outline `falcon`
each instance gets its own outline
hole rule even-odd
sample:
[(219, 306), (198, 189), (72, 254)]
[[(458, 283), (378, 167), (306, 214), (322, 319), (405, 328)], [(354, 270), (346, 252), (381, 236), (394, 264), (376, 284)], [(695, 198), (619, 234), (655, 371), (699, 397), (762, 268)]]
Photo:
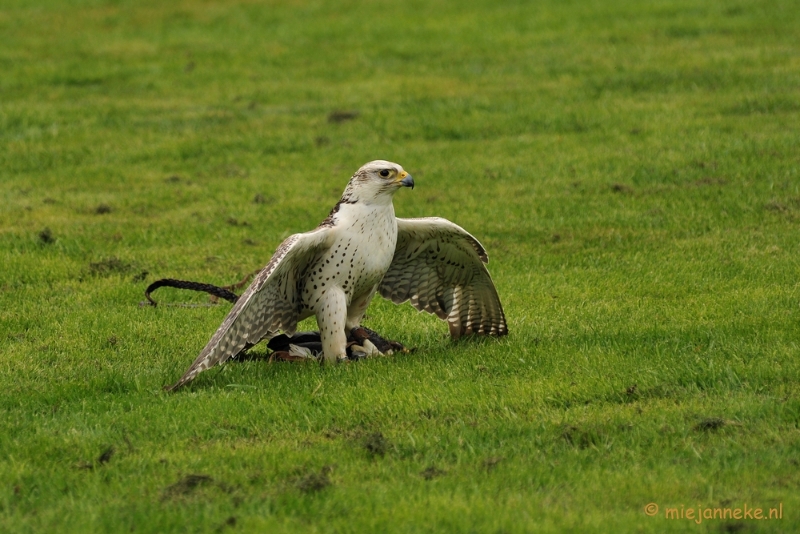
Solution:
[[(296, 330), (298, 322), (313, 315), (317, 321), (321, 338), (323, 362), (329, 363), (345, 360), (348, 334), (359, 327), (369, 304), (376, 292), (398, 304), (408, 301), (418, 310), (433, 314), (447, 322), (452, 339), (471, 334), (501, 336), (509, 333), (502, 306), (485, 263), (489, 262), (485, 250), (475, 237), (454, 223), (438, 217), (405, 219), (395, 217), (392, 197), (402, 187), (414, 187), (413, 177), (396, 163), (377, 160), (363, 165), (350, 179), (341, 198), (318, 227), (309, 232), (292, 235), (282, 242), (268, 263), (241, 296), (200, 354), (181, 378), (168, 390), (174, 390), (190, 382), (201, 372), (238, 354), (264, 339), (270, 339), (282, 332), (291, 336)], [(378, 353), (373, 345), (371, 353)]]

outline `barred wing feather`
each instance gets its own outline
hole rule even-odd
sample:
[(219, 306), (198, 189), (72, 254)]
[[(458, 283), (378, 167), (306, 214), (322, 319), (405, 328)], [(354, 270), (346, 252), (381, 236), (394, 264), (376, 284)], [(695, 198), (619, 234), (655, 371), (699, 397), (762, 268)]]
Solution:
[(201, 372), (236, 355), (265, 338), (275, 336), (280, 330), (290, 335), (295, 331), (301, 307), (298, 285), (305, 274), (305, 270), (324, 247), (329, 230), (325, 228), (319, 228), (313, 231), (288, 237), (278, 248), (268, 263), (238, 300), (214, 335), (179, 381), (167, 389), (171, 391), (179, 388), (192, 380)]
[(490, 275), (484, 264), (489, 260), (482, 245), (471, 235), (459, 226), (443, 218), (397, 219), (398, 233), (396, 250), (390, 267), (379, 287), (380, 295), (398, 304), (409, 300), (416, 309), (433, 314), (448, 322), (451, 337), (455, 339), (468, 334), (476, 334), (502, 336), (508, 333), (506, 321), (500, 300)]

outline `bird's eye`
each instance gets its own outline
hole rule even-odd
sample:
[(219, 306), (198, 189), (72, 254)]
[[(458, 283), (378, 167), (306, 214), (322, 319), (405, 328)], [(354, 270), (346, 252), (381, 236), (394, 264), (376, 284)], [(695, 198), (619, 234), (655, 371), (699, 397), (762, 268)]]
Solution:
[(379, 174), (383, 177), (387, 177), (390, 175), (390, 171), (387, 169), (382, 169)]

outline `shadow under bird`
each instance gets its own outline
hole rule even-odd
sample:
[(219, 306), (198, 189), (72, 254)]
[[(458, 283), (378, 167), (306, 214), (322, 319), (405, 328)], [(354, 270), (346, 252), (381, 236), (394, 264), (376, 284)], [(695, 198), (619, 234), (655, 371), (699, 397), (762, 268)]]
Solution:
[[(399, 164), (377, 159), (364, 165), (351, 178), (341, 198), (315, 230), (290, 236), (278, 248), (268, 263), (241, 296), (200, 354), (181, 378), (167, 389), (174, 390), (190, 382), (201, 372), (238, 354), (262, 340), (275, 338), (281, 332), (290, 336), (295, 333), (298, 322), (313, 315), (318, 322), (323, 360), (328, 363), (347, 359), (348, 335), (359, 327), (369, 304), (376, 292), (398, 304), (408, 301), (418, 310), (433, 314), (447, 322), (452, 339), (470, 334), (502, 336), (508, 333), (504, 311), (485, 263), (489, 260), (484, 248), (471, 234), (452, 222), (438, 217), (406, 219), (396, 218), (392, 201), (395, 193), (402, 187), (414, 187), (414, 180)], [(377, 347), (365, 338), (362, 348), (367, 355), (381, 355)]]

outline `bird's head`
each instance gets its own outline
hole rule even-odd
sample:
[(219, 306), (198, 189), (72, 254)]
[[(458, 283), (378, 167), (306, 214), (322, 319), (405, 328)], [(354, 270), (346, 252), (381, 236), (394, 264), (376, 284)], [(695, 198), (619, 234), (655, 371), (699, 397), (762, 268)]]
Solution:
[(390, 202), (394, 193), (401, 187), (414, 187), (413, 177), (398, 164), (382, 160), (376, 160), (365, 164), (352, 176), (342, 197), (343, 202), (356, 202), (375, 203)]

